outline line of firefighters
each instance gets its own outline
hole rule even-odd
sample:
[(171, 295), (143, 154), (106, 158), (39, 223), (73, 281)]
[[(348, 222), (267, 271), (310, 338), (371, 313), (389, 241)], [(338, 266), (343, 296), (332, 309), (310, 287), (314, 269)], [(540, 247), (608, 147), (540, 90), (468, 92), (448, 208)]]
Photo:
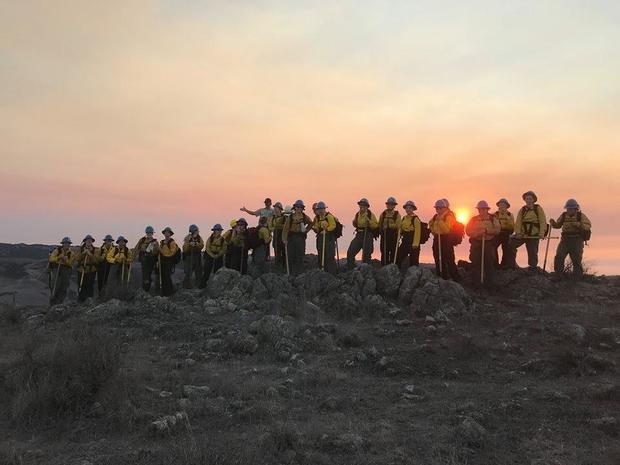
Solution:
[[(204, 241), (196, 225), (192, 225), (180, 248), (173, 238), (174, 233), (169, 226), (162, 231), (164, 239), (159, 242), (154, 236), (154, 228), (149, 226), (134, 248), (130, 249), (126, 238), (107, 235), (100, 247), (95, 247), (93, 237), (87, 234), (78, 250), (73, 249), (69, 238), (65, 237), (49, 256), (51, 305), (61, 303), (65, 299), (73, 266), (77, 263), (79, 302), (94, 296), (95, 283), (101, 296), (109, 289), (128, 285), (134, 260), (139, 260), (142, 272), (142, 288), (148, 292), (152, 288), (154, 274), (156, 286), (164, 297), (175, 292), (172, 276), (176, 265), (182, 261), (184, 269), (184, 287), (191, 288), (193, 283), (201, 288), (205, 287), (210, 275), (222, 267), (232, 268), (243, 274), (248, 273), (248, 254), (252, 251), (253, 274), (260, 275), (266, 271), (272, 244), (276, 271), (294, 275), (302, 272), (308, 231), (315, 231), (319, 268), (334, 274), (339, 268), (337, 239), (342, 235), (342, 225), (322, 201), (313, 205), (314, 219), (308, 217), (302, 200), (284, 208), (279, 201), (273, 205), (268, 197), (263, 208), (253, 211), (241, 208), (246, 213), (259, 217), (258, 226), (249, 228), (244, 217), (232, 221), (227, 231), (219, 224), (214, 225), (208, 238)], [(545, 269), (552, 228), (563, 229), (553, 266), (557, 277), (565, 274), (565, 257), (570, 256), (575, 274), (583, 274), (582, 257), (584, 244), (590, 237), (591, 223), (573, 198), (565, 203), (566, 211), (556, 220), (551, 219), (549, 224), (534, 192), (528, 190), (522, 197), (525, 203), (514, 218), (507, 199), (497, 201), (497, 211), (491, 214), (489, 204), (483, 200), (477, 203), (478, 215), (471, 218), (466, 226), (458, 222), (446, 199), (440, 199), (434, 205), (436, 212), (427, 225), (415, 213), (417, 206), (410, 200), (403, 205), (404, 215), (396, 210), (397, 202), (393, 197), (387, 198), (385, 210), (377, 217), (370, 209), (370, 202), (364, 198), (357, 202), (359, 209), (352, 221), (355, 233), (347, 251), (347, 269), (354, 269), (356, 255), (362, 250), (362, 263), (370, 263), (375, 239), (380, 238), (381, 266), (394, 263), (402, 269), (419, 265), (420, 247), (431, 237), (436, 273), (445, 279), (460, 280), (455, 261), (454, 247), (461, 243), (465, 234), (469, 235), (472, 278), (473, 285), (492, 285), (495, 268), (516, 268), (516, 254), (519, 247), (526, 245), (529, 270), (537, 270), (539, 243), (546, 238)], [(499, 262), (499, 248), (503, 256)]]

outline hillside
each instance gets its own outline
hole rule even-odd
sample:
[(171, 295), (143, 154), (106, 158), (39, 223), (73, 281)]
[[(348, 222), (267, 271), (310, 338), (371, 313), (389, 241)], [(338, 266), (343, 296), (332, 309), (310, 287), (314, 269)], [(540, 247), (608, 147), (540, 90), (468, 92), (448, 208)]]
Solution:
[[(553, 283), (544, 276), (517, 271), (501, 273), (498, 292), (474, 291), (438, 279), (426, 268), (410, 269), (404, 276), (392, 265), (381, 270), (365, 265), (337, 278), (313, 269), (294, 279), (271, 273), (255, 279), (222, 269), (205, 291), (180, 291), (169, 300), (138, 291), (119, 294), (118, 298), (82, 306), (71, 303), (49, 309), (42, 305), (2, 306), (0, 351), (0, 464), (342, 464), (581, 464), (614, 465), (620, 462), (618, 415), (620, 407), (619, 355), (620, 279), (616, 277), (588, 277), (583, 281)], [(44, 287), (44, 281), (31, 276), (32, 284)]]

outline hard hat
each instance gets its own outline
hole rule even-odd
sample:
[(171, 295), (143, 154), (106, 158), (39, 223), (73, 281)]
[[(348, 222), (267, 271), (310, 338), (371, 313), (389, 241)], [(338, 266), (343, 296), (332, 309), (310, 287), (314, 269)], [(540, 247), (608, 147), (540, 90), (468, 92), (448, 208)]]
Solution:
[(107, 241), (112, 241), (113, 243), (114, 239), (110, 234), (109, 236), (109, 234), (105, 236), (103, 240), (104, 242)]
[(393, 197), (389, 197), (386, 201), (386, 205), (396, 205), (398, 204), (395, 198)]
[(358, 205), (363, 206), (370, 207), (369, 201), (365, 198), (361, 198), (357, 203)]
[(292, 207), (289, 205), (287, 205), (284, 210), (285, 213), (287, 214), (291, 214), (292, 210)]
[(165, 227), (163, 231), (162, 229), (162, 234), (166, 234), (164, 233), (168, 232), (171, 234), (169, 235), (174, 235), (174, 234), (173, 230), (169, 227)]
[(87, 234), (84, 238), (82, 242), (87, 242), (85, 241), (89, 240), (93, 242), (96, 240), (89, 234)]
[(414, 209), (412, 210), (417, 210), (417, 208), (414, 202), (410, 200), (407, 200), (403, 206), (403, 208), (410, 207)]
[(65, 237), (61, 240), (61, 244), (72, 244), (72, 242), (70, 238), (69, 237)]
[(507, 199), (503, 198), (502, 198), (496, 202), (496, 206), (500, 207), (500, 204), (505, 204), (507, 208), (510, 208), (510, 204)]
[(236, 223), (238, 225), (243, 225), (247, 226), (248, 225), (247, 221), (243, 218), (239, 218)]
[(485, 200), (481, 200), (477, 203), (476, 208), (479, 209), (490, 209), (489, 205)]
[(305, 206), (302, 200), (296, 200), (294, 204), (293, 203), (293, 207), (298, 207), (305, 208)]
[(523, 192), (522, 199), (525, 200), (527, 196), (532, 196), (535, 202), (538, 200), (536, 194), (532, 191), (531, 190), (524, 193)]
[(189, 232), (192, 233), (198, 231), (198, 226), (194, 224), (191, 224), (189, 227)]
[(316, 209), (325, 209), (327, 208), (326, 204), (322, 201), (318, 201), (320, 202), (316, 203)]
[(278, 208), (282, 210), (283, 208), (282, 204), (280, 203), (282, 202), (277, 202), (274, 204), (274, 208)]
[(151, 227), (150, 225), (145, 228), (145, 233), (152, 233), (150, 234), (154, 233), (154, 229), (152, 225)]
[(223, 228), (220, 223), (213, 225), (212, 231), (222, 231), (223, 229)]
[(564, 208), (566, 209), (573, 208), (577, 209), (579, 206), (578, 202), (574, 199), (568, 199), (565, 204)]
[(447, 200), (449, 199), (443, 198), (444, 199), (440, 199), (444, 201), (446, 209), (447, 208), (449, 208), (450, 204), (451, 203)]
[(125, 239), (122, 235), (117, 238), (116, 243), (119, 244), (119, 243), (124, 241), (126, 243), (128, 242), (127, 239)]
[(444, 199), (440, 199), (436, 201), (434, 205), (435, 208), (447, 208), (447, 205)]
[(237, 221), (238, 220), (234, 219), (230, 221), (230, 227), (233, 228), (236, 226), (237, 222)]

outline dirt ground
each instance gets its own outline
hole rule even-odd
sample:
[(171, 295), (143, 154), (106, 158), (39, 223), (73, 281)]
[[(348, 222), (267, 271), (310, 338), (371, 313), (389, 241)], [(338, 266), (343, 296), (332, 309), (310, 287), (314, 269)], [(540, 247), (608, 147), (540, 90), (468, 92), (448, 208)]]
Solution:
[(199, 291), (183, 291), (159, 307), (111, 301), (100, 307), (68, 305), (56, 311), (40, 306), (3, 306), (0, 318), (0, 464), (419, 464), (460, 464), (617, 465), (620, 461), (619, 425), (620, 280), (617, 276), (557, 283), (538, 294), (521, 293), (519, 281), (491, 293), (470, 290), (476, 308), (463, 316), (440, 321), (407, 309), (342, 321), (329, 311), (311, 314), (302, 309), (280, 316), (276, 324), (286, 324), (288, 337), (255, 324), (263, 315), (223, 307), (206, 306)]

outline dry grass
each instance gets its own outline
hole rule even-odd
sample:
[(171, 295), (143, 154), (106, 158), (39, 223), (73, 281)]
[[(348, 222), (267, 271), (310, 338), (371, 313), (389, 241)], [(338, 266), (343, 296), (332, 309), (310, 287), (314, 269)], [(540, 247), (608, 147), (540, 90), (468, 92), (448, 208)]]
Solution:
[(80, 413), (89, 407), (101, 387), (118, 369), (120, 360), (119, 345), (115, 340), (92, 328), (82, 328), (57, 335), (53, 338), (33, 337), (27, 341), (20, 361), (9, 368), (9, 374), (4, 381), (8, 395), (12, 420), (18, 425), (29, 425), (36, 420), (52, 420), (69, 415)]

